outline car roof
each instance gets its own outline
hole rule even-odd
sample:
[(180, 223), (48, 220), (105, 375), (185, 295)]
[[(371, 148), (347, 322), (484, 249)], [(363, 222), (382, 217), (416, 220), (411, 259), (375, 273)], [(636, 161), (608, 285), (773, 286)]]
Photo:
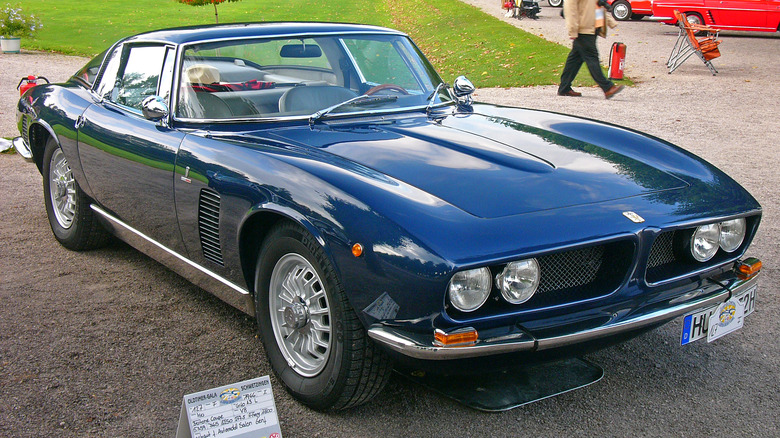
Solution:
[(406, 35), (401, 32), (391, 29), (376, 26), (356, 24), (340, 23), (308, 22), (255, 22), (253, 23), (234, 23), (214, 25), (184, 27), (156, 30), (129, 37), (124, 42), (162, 41), (177, 44), (184, 44), (205, 41), (226, 39), (254, 37), (297, 36), (324, 34), (338, 34), (365, 33), (397, 35)]

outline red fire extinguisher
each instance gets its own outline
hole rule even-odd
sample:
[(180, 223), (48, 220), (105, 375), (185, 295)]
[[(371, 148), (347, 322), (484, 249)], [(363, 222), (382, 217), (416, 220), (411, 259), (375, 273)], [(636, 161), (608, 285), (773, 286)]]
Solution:
[(611, 48), (609, 60), (609, 79), (623, 79), (624, 74), (626, 51), (626, 44), (619, 42), (614, 42)]
[(38, 85), (38, 80), (45, 80), (47, 84), (49, 81), (47, 78), (40, 76), (31, 75), (22, 78), (17, 86), (17, 89), (20, 90), (20, 95), (22, 95), (29, 89), (37, 85)]

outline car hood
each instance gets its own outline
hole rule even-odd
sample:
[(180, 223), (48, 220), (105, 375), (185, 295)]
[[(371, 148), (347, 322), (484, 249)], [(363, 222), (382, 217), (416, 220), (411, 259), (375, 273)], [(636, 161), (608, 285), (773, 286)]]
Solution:
[(472, 114), (436, 118), (418, 117), (368, 123), (342, 122), (313, 127), (297, 127), (275, 131), (282, 139), (318, 149), (369, 168), (418, 188), (477, 217), (494, 218), (586, 204), (593, 204), (686, 187), (687, 183), (672, 174), (609, 148), (578, 139), (562, 133), (493, 116)]

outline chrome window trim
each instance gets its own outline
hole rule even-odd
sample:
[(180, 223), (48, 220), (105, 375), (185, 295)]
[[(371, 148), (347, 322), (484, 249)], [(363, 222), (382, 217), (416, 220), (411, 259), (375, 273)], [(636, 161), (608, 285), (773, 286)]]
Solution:
[(208, 43), (228, 41), (258, 40), (269, 39), (281, 39), (288, 38), (301, 39), (328, 36), (359, 35), (387, 35), (404, 36), (408, 38), (407, 34), (398, 31), (368, 30), (360, 31), (324, 32), (283, 33), (279, 34), (258, 36), (258, 35), (235, 37), (211, 38), (189, 41), (179, 45), (184, 48), (194, 45)]
[[(184, 53), (188, 47), (199, 44), (216, 42), (273, 39), (296, 38), (310, 38), (328, 36), (339, 36), (354, 35), (401, 36), (409, 38), (407, 34), (402, 32), (382, 31), (349, 31), (347, 32), (331, 32), (297, 33), (262, 36), (255, 36), (205, 39), (187, 42), (177, 46), (176, 61), (174, 72), (174, 86), (172, 92), (170, 104), (170, 117), (173, 122), (179, 122), (197, 124), (246, 123), (267, 123), (291, 121), (307, 121), (314, 114), (290, 116), (256, 117), (209, 119), (200, 119), (180, 117), (176, 116), (178, 112), (179, 94), (181, 86), (181, 71)], [(420, 105), (408, 107), (380, 110), (362, 111), (329, 115), (332, 118), (363, 116), (368, 116), (425, 110), (429, 105)], [(351, 53), (344, 45), (342, 37), (337, 39), (355, 67), (361, 81), (365, 82), (365, 78), (356, 63)], [(441, 102), (431, 107), (438, 108), (445, 106), (454, 105), (454, 102)]]
[(343, 38), (338, 38), (338, 42), (344, 51), (347, 55), (351, 63), (355, 69), (362, 84), (363, 83), (367, 83), (366, 79), (355, 59), (353, 55), (346, 45)]

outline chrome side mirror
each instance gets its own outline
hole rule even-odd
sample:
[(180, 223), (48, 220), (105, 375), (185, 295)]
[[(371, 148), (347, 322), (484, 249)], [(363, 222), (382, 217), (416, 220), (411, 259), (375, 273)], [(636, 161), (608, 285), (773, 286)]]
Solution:
[(144, 117), (148, 120), (155, 121), (159, 121), (168, 116), (169, 112), (169, 108), (161, 96), (147, 96), (142, 102), (141, 108)]
[(457, 100), (460, 105), (470, 106), (473, 101), (472, 93), (473, 94), (475, 90), (473, 83), (464, 76), (460, 76), (455, 79), (453, 87), (453, 93)]

